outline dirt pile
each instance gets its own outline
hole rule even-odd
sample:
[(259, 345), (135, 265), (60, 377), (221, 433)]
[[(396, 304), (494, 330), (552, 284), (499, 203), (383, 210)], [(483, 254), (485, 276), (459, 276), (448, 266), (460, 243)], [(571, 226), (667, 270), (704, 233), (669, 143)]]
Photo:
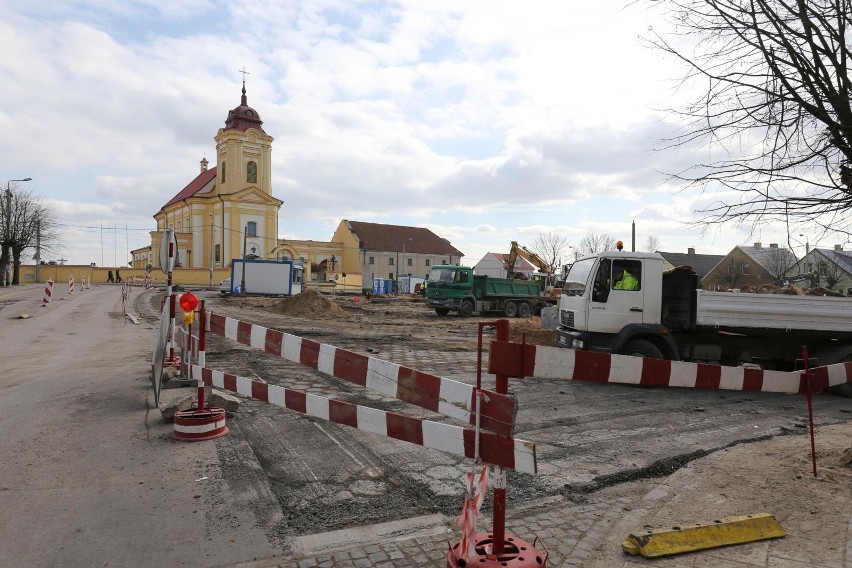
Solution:
[(556, 331), (552, 329), (541, 329), (541, 321), (539, 317), (534, 316), (527, 318), (509, 319), (510, 327), (509, 340), (515, 342), (521, 343), (525, 334), (525, 343), (532, 344), (551, 347), (555, 346), (556, 335)]
[(309, 289), (291, 298), (284, 299), (272, 306), (271, 310), (280, 314), (297, 317), (303, 317), (313, 319), (335, 319), (347, 317), (347, 312), (342, 308), (321, 293), (313, 289)]

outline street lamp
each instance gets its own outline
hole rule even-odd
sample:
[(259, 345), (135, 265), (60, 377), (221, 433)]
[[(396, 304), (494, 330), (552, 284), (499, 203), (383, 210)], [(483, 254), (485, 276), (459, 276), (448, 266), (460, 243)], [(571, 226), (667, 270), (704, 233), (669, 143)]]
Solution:
[(809, 241), (807, 236), (803, 234), (799, 234), (800, 237), (802, 237), (806, 238), (806, 257), (809, 253)]
[[(26, 182), (31, 181), (32, 178), (28, 177), (21, 179), (15, 179), (7, 181), (6, 196), (6, 230), (10, 236), (11, 234), (11, 195), (12, 197), (10, 186), (12, 182)], [(3, 267), (4, 271), (2, 275), (0, 275), (0, 283), (5, 282), (6, 286), (11, 285), (11, 253), (7, 259), (7, 263), (5, 267)]]

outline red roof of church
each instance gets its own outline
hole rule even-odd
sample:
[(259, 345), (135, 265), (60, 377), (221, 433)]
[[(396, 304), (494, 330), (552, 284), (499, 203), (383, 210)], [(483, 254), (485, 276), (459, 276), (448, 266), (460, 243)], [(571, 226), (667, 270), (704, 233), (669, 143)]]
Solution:
[(200, 173), (199, 175), (162, 207), (165, 208), (175, 203), (191, 197), (207, 185), (210, 181), (215, 179), (216, 177), (217, 168), (215, 166)]

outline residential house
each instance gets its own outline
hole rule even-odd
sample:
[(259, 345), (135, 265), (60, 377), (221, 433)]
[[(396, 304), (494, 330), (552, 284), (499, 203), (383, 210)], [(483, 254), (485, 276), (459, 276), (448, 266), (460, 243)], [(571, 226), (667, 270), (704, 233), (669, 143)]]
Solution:
[(835, 245), (834, 249), (815, 248), (810, 250), (803, 258), (794, 264), (785, 272), (784, 277), (788, 282), (798, 287), (806, 288), (818, 286), (848, 294), (852, 288), (852, 251), (844, 251), (841, 245)]
[[(342, 220), (332, 238), (333, 242), (340, 243), (338, 271), (356, 273), (362, 289), (371, 289), (373, 280), (377, 278), (396, 280), (398, 276), (426, 277), (432, 265), (441, 264), (458, 265), (463, 257), (463, 253), (451, 245), (449, 241), (425, 228)], [(352, 278), (347, 278), (347, 283), (354, 284)]]
[[(489, 252), (479, 261), (473, 267), (475, 274), (498, 278), (507, 278), (509, 254)], [(517, 256), (514, 269), (514, 273), (520, 273), (528, 279), (532, 279), (532, 275), (535, 271), (535, 267), (521, 256)]]
[(788, 268), (797, 261), (792, 252), (773, 243), (766, 249), (759, 241), (752, 246), (736, 246), (715, 265), (701, 280), (702, 288), (710, 290), (740, 289), (747, 286), (757, 287), (766, 284), (778, 284), (783, 281), (783, 277)]
[(657, 252), (664, 258), (664, 270), (670, 270), (674, 268), (685, 266), (691, 267), (700, 280), (723, 259), (726, 255), (696, 254), (695, 248), (688, 248), (688, 253)]

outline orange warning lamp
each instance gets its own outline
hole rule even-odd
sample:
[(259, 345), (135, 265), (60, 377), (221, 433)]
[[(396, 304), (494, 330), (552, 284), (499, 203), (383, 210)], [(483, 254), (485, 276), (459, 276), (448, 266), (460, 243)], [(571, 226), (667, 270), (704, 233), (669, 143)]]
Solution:
[(187, 292), (180, 296), (179, 303), (182, 309), (186, 312), (193, 312), (198, 305), (198, 299), (195, 295), (190, 292)]
[(617, 250), (621, 251), (623, 248), (623, 244), (621, 240), (618, 240), (616, 244)]

